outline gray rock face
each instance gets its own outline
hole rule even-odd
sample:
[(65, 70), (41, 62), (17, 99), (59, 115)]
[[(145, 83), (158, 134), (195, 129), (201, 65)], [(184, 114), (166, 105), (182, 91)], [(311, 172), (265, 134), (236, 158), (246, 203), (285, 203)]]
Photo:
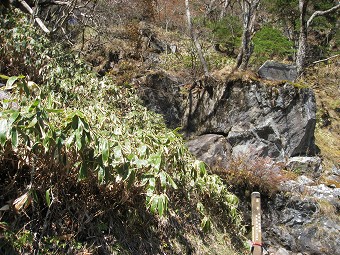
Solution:
[(272, 61), (267, 61), (259, 68), (258, 73), (260, 77), (265, 79), (272, 80), (282, 80), (293, 81), (297, 79), (297, 70), (296, 66), (292, 65), (289, 65)]
[(208, 78), (200, 92), (189, 96), (187, 103), (183, 124), (187, 131), (187, 136), (191, 137), (209, 133), (222, 134), (232, 147), (232, 155), (243, 153), (252, 153), (263, 157), (267, 156), (280, 160), (294, 156), (303, 155), (314, 155), (317, 149), (314, 143), (314, 130), (316, 121), (315, 117), (316, 109), (315, 98), (312, 90), (306, 88), (300, 89), (288, 84), (276, 87), (264, 85), (259, 82), (230, 81), (225, 84), (217, 82)]
[(300, 174), (302, 173), (303, 174), (307, 173), (311, 174), (316, 177), (320, 175), (321, 171), (321, 158), (317, 157), (290, 157), (288, 161), (287, 166), (286, 164), (287, 169), (291, 170)]
[(230, 159), (231, 148), (230, 144), (226, 140), (223, 135), (210, 134), (206, 134), (195, 138), (187, 142), (190, 152), (200, 158), (204, 158), (204, 160), (207, 164), (212, 165), (218, 164), (219, 165), (226, 165), (228, 162), (229, 157)]
[[(307, 88), (299, 89), (287, 83), (279, 86), (267, 86), (258, 81), (248, 81), (236, 80), (224, 82), (208, 78), (191, 87), (185, 95), (180, 92), (180, 82), (162, 73), (154, 73), (145, 77), (144, 85), (139, 92), (148, 108), (162, 114), (170, 127), (182, 126), (188, 140), (187, 144), (193, 154), (210, 165), (227, 165), (230, 158), (239, 154), (246, 153), (248, 157), (259, 156), (269, 156), (275, 161), (281, 161), (288, 162), (286, 166), (303, 174), (294, 181), (289, 181), (280, 187), (282, 192), (263, 206), (263, 232), (264, 240), (271, 253), (276, 254), (305, 255), (318, 254), (340, 254), (340, 239), (338, 238), (340, 229), (340, 188), (323, 185), (312, 179), (320, 173), (320, 159), (315, 156), (317, 149), (314, 143), (314, 133), (316, 113), (316, 106), (313, 91)], [(340, 173), (337, 165), (331, 173), (331, 178), (338, 178)]]
[(277, 195), (268, 207), (270, 209), (264, 214), (263, 227), (263, 231), (270, 237), (272, 246), (275, 246), (275, 242), (289, 251), (298, 252), (304, 252), (304, 254), (322, 254), (327, 255), (340, 254), (340, 240), (338, 237), (340, 230), (340, 218), (338, 212), (340, 208), (340, 189), (336, 189), (329, 188), (324, 185), (307, 184), (299, 180), (297, 181), (290, 181), (285, 184), (283, 188), (285, 195)]
[(140, 97), (144, 102), (145, 106), (149, 109), (157, 113), (162, 114), (167, 125), (171, 128), (177, 128), (180, 124), (183, 113), (182, 104), (182, 98), (179, 87), (178, 82), (175, 77), (169, 76), (162, 72), (157, 72), (149, 74), (144, 77), (144, 81), (140, 82), (144, 85), (139, 88), (138, 93)]

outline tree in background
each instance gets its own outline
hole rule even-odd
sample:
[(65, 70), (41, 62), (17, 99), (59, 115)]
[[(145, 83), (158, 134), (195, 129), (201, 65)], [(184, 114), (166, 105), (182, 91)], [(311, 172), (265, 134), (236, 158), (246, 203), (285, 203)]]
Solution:
[(251, 41), (252, 38), (254, 34), (254, 28), (257, 10), (260, 0), (242, 0), (241, 5), (242, 10), (243, 14), (242, 15), (243, 26), (242, 41), (239, 53), (237, 57), (237, 62), (236, 67), (242, 70), (243, 70), (247, 69), (248, 65), (253, 49), (253, 45)]
[(339, 1), (338, 4), (326, 10), (322, 11), (316, 11), (310, 16), (308, 20), (307, 19), (307, 9), (309, 0), (299, 0), (300, 22), (300, 26), (299, 37), (297, 54), (296, 59), (296, 63), (298, 74), (302, 74), (304, 69), (306, 65), (307, 47), (308, 47), (307, 43), (308, 29), (315, 17), (325, 15), (335, 11), (339, 9), (340, 5)]
[(203, 67), (204, 73), (207, 77), (209, 74), (209, 72), (207, 64), (202, 51), (200, 43), (199, 44), (198, 39), (195, 31), (192, 25), (190, 9), (188, 0), (185, 0), (186, 13), (188, 28), (190, 35), (194, 43), (196, 49), (199, 56), (200, 61)]

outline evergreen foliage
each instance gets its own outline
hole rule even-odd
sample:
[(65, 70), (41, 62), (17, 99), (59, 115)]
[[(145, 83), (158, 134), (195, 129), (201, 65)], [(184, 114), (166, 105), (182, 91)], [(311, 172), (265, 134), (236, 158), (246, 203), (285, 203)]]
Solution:
[(269, 26), (264, 26), (256, 33), (253, 39), (254, 45), (254, 52), (252, 56), (252, 61), (257, 64), (261, 64), (269, 59), (277, 59), (282, 61), (283, 59), (291, 57), (291, 56), (294, 51), (293, 46), (294, 46), (293, 42), (288, 40), (282, 33), (281, 31), (273, 27)]

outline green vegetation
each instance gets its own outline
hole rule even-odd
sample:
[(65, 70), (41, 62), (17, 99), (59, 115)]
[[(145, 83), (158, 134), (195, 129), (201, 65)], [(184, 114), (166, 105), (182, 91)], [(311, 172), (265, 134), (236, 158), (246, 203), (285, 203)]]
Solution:
[[(226, 189), (220, 178), (207, 172), (206, 166), (193, 158), (187, 150), (181, 137), (177, 132), (166, 128), (161, 116), (147, 110), (141, 105), (132, 88), (127, 84), (117, 86), (108, 77), (99, 78), (78, 58), (70, 54), (65, 54), (60, 45), (52, 43), (27, 24), (25, 16), (18, 14), (12, 14), (2, 20), (0, 28), (2, 57), (0, 64), (7, 67), (7, 72), (0, 77), (7, 85), (3, 88), (7, 97), (1, 103), (0, 123), (1, 177), (1, 203), (3, 213), (0, 226), (6, 233), (0, 243), (0, 249), (3, 254), (12, 249), (21, 253), (37, 251), (54, 254), (63, 254), (70, 249), (74, 252), (90, 250), (102, 254), (103, 242), (107, 236), (113, 236), (112, 242), (106, 243), (107, 251), (114, 252), (117, 247), (128, 250), (134, 235), (143, 232), (149, 237), (156, 226), (169, 217), (177, 218), (187, 209), (185, 218), (200, 219), (202, 229), (197, 231), (209, 232), (214, 226), (214, 218), (234, 228), (237, 238), (242, 238), (241, 217), (237, 211), (238, 199)], [(180, 239), (179, 230), (174, 227), (173, 235), (160, 237), (165, 242), (170, 242), (170, 238)], [(141, 247), (134, 247), (135, 251), (153, 249), (140, 243)], [(187, 223), (176, 220), (180, 226)], [(157, 248), (166, 250), (167, 245)]]
[(214, 43), (219, 44), (227, 50), (230, 54), (234, 53), (234, 50), (240, 46), (242, 33), (242, 25), (240, 21), (236, 16), (230, 16), (227, 16), (222, 19), (215, 22), (216, 21), (208, 21), (206, 25), (212, 32), (212, 36), (214, 41)]
[(254, 45), (254, 52), (252, 56), (252, 62), (257, 65), (260, 65), (269, 59), (276, 59), (280, 61), (284, 60), (285, 58), (289, 58), (289, 55), (292, 55), (294, 48), (293, 50), (294, 43), (290, 41), (283, 35), (281, 31), (277, 29), (270, 26), (264, 26), (256, 33), (253, 39)]

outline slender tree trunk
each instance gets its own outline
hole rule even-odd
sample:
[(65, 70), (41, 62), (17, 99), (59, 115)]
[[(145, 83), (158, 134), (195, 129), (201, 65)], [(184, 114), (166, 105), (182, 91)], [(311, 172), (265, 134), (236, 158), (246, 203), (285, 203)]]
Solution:
[(298, 75), (302, 74), (304, 69), (306, 66), (306, 60), (308, 48), (307, 40), (308, 32), (308, 28), (311, 23), (315, 17), (325, 15), (340, 9), (340, 3), (327, 10), (321, 11), (316, 11), (312, 14), (308, 20), (306, 20), (307, 9), (308, 1), (310, 0), (299, 0), (300, 21), (301, 25), (299, 33), (298, 50), (297, 49), (296, 63)]
[(298, 75), (301, 75), (305, 66), (306, 62), (307, 46), (307, 31), (306, 12), (307, 8), (308, 0), (299, 0), (300, 21), (301, 25), (300, 28), (298, 46), (297, 54), (296, 59), (296, 63)]
[(203, 67), (205, 75), (208, 76), (209, 74), (209, 72), (208, 67), (203, 54), (201, 46), (198, 41), (197, 36), (192, 26), (191, 15), (190, 13), (189, 2), (188, 0), (185, 0), (186, 13), (187, 19), (188, 29), (191, 37), (194, 43), (196, 49), (199, 56), (200, 61)]
[(243, 27), (242, 42), (241, 46), (240, 51), (237, 58), (237, 65), (236, 63), (237, 68), (243, 70), (247, 69), (250, 58), (251, 55), (253, 50), (253, 46), (251, 41), (252, 37), (254, 34), (254, 27), (256, 15), (257, 8), (259, 4), (260, 0), (254, 0), (250, 1), (246, 0), (243, 0), (241, 4), (242, 9), (243, 13)]
[(221, 11), (219, 19), (222, 20), (225, 16), (226, 9), (227, 9), (230, 3), (230, 0), (225, 0)]

